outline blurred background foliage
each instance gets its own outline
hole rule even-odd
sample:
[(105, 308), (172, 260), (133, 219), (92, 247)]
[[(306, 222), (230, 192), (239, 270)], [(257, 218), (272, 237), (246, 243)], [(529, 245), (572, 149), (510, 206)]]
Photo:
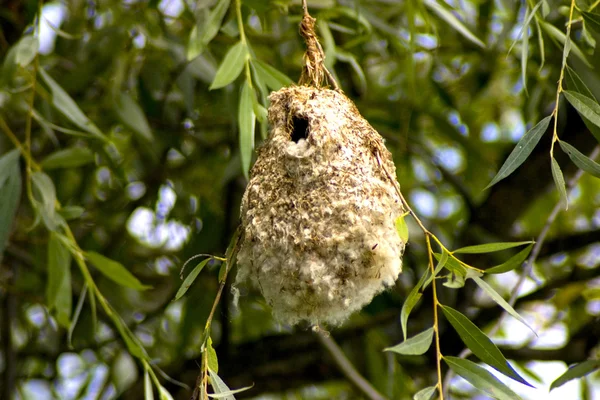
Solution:
[[(199, 253), (223, 255), (238, 222), (240, 198), (246, 183), (241, 154), (250, 154), (252, 138), (239, 142), (238, 103), (247, 73), (218, 90), (209, 90), (222, 59), (241, 36), (233, 2), (208, 0), (73, 0), (38, 3), (30, 0), (4, 0), (0, 5), (0, 130), (0, 193), (1, 399), (143, 399), (145, 370), (152, 364), (185, 385), (156, 376), (175, 399), (189, 398), (198, 372), (201, 336), (218, 287), (219, 261), (211, 261), (182, 299), (171, 302), (181, 283), (180, 267), (187, 258)], [(309, 2), (326, 55), (327, 65), (367, 120), (381, 133), (394, 157), (403, 193), (426, 224), (449, 248), (492, 241), (531, 240), (539, 234), (558, 198), (550, 172), (550, 130), (514, 175), (483, 191), (522, 134), (551, 112), (555, 101), (570, 3), (565, 1), (461, 1), (326, 0)], [(537, 389), (509, 383), (523, 398), (600, 399), (598, 371), (548, 393), (548, 385), (571, 364), (598, 357), (600, 298), (600, 182), (585, 174), (571, 194), (568, 210), (559, 215), (515, 307), (538, 332), (538, 337), (508, 319), (494, 338), (508, 358), (532, 380)], [(276, 399), (361, 399), (310, 331), (278, 325), (259, 293), (243, 292), (237, 308), (226, 289), (211, 328), (222, 378), (232, 388), (255, 385), (237, 398)], [(422, 356), (401, 357), (381, 350), (402, 340), (399, 317), (404, 298), (428, 266), (423, 234), (411, 224), (411, 237), (399, 283), (331, 334), (360, 372), (388, 399), (410, 399), (416, 391), (436, 383), (434, 348)], [(244, 0), (241, 7), (243, 30), (251, 60), (252, 93), (256, 96), (256, 146), (268, 131), (260, 107), (268, 107), (267, 92), (298, 79), (304, 47), (297, 30), (301, 12), (299, 0)], [(597, 99), (600, 95), (598, 2), (577, 1), (568, 63)], [(484, 331), (496, 322), (502, 311), (470, 282), (464, 288), (440, 290), (441, 301), (463, 312)], [(573, 108), (561, 98), (557, 135), (588, 155), (598, 142)], [(429, 288), (409, 319), (410, 336), (432, 326)], [(464, 347), (458, 336), (441, 320), (443, 354), (456, 356)], [(511, 295), (520, 269), (487, 280), (500, 294)], [(450, 390), (453, 399), (481, 396), (461, 378), (453, 378)], [(511, 252), (472, 256), (468, 262), (481, 268), (501, 263)], [(555, 155), (568, 180), (577, 170), (558, 149)], [(139, 359), (131, 356), (141, 343), (148, 353)], [(12, 151), (19, 142), (28, 160)], [(590, 10), (591, 24), (578, 10)], [(105, 311), (103, 298), (116, 314)], [(534, 6), (536, 14), (523, 29)]]

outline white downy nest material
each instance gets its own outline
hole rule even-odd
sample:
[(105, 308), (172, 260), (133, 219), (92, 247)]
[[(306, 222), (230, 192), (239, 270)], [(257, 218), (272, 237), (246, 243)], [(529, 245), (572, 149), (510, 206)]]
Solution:
[(332, 90), (301, 86), (282, 88), (270, 96), (269, 120), (272, 126), (269, 137), (260, 150), (241, 204), (242, 241), (237, 259), (238, 267), (236, 286), (250, 282), (259, 288), (279, 321), (293, 325), (299, 322), (338, 324), (371, 301), (374, 296), (395, 283), (402, 267), (401, 259), (405, 246), (395, 229), (395, 221), (404, 211), (397, 190), (395, 166), (382, 138), (359, 113), (353, 102), (343, 94)]

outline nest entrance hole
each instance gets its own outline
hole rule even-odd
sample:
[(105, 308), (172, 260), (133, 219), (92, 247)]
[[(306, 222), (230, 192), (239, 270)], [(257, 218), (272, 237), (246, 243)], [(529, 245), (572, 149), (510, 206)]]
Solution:
[(309, 133), (309, 126), (308, 119), (303, 116), (294, 115), (292, 118), (293, 129), (291, 133), (291, 140), (297, 144), (301, 139), (307, 140)]

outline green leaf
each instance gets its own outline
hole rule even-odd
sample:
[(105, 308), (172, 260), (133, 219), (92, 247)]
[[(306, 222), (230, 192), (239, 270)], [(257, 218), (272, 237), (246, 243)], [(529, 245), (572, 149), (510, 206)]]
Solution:
[(443, 283), (443, 286), (450, 288), (456, 289), (464, 287), (465, 281), (465, 276), (453, 273), (448, 276), (447, 281)]
[(247, 178), (250, 166), (254, 145), (255, 127), (256, 117), (253, 108), (253, 98), (255, 95), (248, 82), (243, 83), (239, 102), (238, 117), (239, 139), (243, 173)]
[(146, 370), (144, 374), (144, 400), (154, 400), (154, 397), (152, 385), (149, 374), (150, 373)]
[(596, 126), (600, 127), (600, 105), (596, 102), (590, 98), (582, 94), (572, 91), (563, 91), (566, 98), (569, 102), (582, 116), (586, 118), (592, 123)]
[(91, 251), (85, 254), (87, 259), (103, 274), (107, 277), (120, 285), (138, 290), (145, 290), (150, 288), (150, 286), (144, 285), (121, 264), (98, 253)]
[(399, 354), (408, 355), (420, 355), (424, 354), (428, 350), (431, 345), (433, 337), (434, 332), (434, 328), (430, 328), (414, 336), (395, 346), (383, 349), (386, 351), (391, 351)]
[(43, 172), (39, 171), (33, 173), (31, 177), (33, 190), (33, 199), (34, 203), (31, 205), (35, 208), (38, 217), (41, 217), (45, 225), (50, 231), (54, 231), (66, 223), (62, 217), (56, 212), (56, 206), (57, 202), (55, 185), (49, 176)]
[(38, 72), (48, 86), (52, 96), (52, 103), (54, 107), (73, 123), (83, 130), (104, 141), (106, 140), (103, 134), (85, 114), (80, 109), (75, 102), (61, 86), (46, 72), (41, 67)]
[(478, 38), (457, 18), (449, 11), (443, 6), (439, 4), (433, 0), (425, 0), (425, 5), (431, 9), (439, 17), (445, 21), (451, 26), (460, 34), (473, 43), (482, 48), (486, 47), (484, 43)]
[(168, 390), (161, 385), (161, 386), (158, 387), (159, 395), (159, 399), (162, 400), (174, 400), (172, 396), (168, 391)]
[[(440, 257), (435, 257), (438, 261), (438, 263), (434, 269), (434, 272), (432, 276), (427, 279), (423, 285), (423, 288), (426, 288), (431, 282), (434, 278), (438, 276), (441, 270), (448, 264), (449, 256), (448, 252), (444, 249)], [(457, 266), (461, 267), (460, 265)]]
[(173, 301), (179, 300), (188, 290), (194, 282), (199, 274), (206, 265), (212, 258), (210, 257), (201, 261), (192, 271), (186, 278), (179, 289)]
[(417, 284), (413, 288), (410, 292), (405, 301), (401, 310), (401, 324), (404, 340), (407, 340), (407, 321), (410, 314), (412, 310), (423, 294), (419, 291), (427, 279), (430, 273), (428, 268), (423, 274)]
[(405, 217), (406, 216), (402, 215), (396, 219), (395, 224), (396, 230), (402, 242), (405, 244), (408, 242), (409, 236), (409, 232), (408, 227), (406, 223)]
[(589, 360), (573, 365), (568, 368), (569, 369), (554, 381), (552, 383), (550, 387), (550, 391), (561, 386), (565, 383), (574, 379), (580, 378), (585, 376), (595, 371), (596, 370), (600, 369), (600, 360)]
[(79, 218), (85, 211), (86, 210), (82, 207), (78, 206), (66, 206), (61, 208), (58, 212), (65, 220), (71, 220)]
[(20, 153), (18, 149), (14, 149), (0, 156), (0, 261), (8, 242), (13, 225), (13, 221), (15, 217), (19, 204), (21, 193), (21, 171), (19, 165)]
[(142, 109), (136, 101), (127, 93), (120, 93), (117, 98), (114, 104), (114, 109), (122, 123), (128, 127), (141, 139), (147, 141), (153, 141), (153, 136), (148, 121)]
[(595, 98), (593, 94), (585, 84), (573, 68), (566, 64), (565, 69), (565, 81), (569, 90), (579, 93), (595, 101)]
[(463, 378), (473, 385), (476, 388), (485, 392), (493, 397), (493, 398), (501, 400), (517, 400), (521, 399), (518, 395), (487, 370), (481, 367), (472, 361), (456, 357), (444, 356), (443, 358), (446, 363), (455, 373)]
[(16, 50), (15, 59), (16, 64), (22, 67), (25, 67), (31, 63), (34, 59), (37, 54), (39, 46), (39, 42), (37, 38), (32, 35), (28, 35), (21, 38), (16, 46)]
[(255, 69), (256, 73), (262, 81), (263, 80), (267, 87), (272, 90), (278, 90), (282, 87), (290, 86), (294, 83), (289, 77), (278, 70), (267, 64), (257, 59), (252, 58), (251, 62)]
[[(446, 269), (452, 272), (453, 274), (458, 275), (465, 277), (467, 272), (465, 267), (455, 258), (453, 257), (448, 257), (448, 259), (443, 265)], [(434, 251), (433, 255), (438, 261), (442, 260), (443, 254), (435, 253)]]
[(457, 332), (467, 347), (482, 361), (514, 380), (531, 387), (510, 365), (500, 351), (488, 337), (474, 324), (464, 315), (448, 306), (441, 305), (442, 310), (447, 319)]
[(207, 354), (207, 360), (208, 368), (216, 374), (218, 373), (219, 366), (218, 365), (218, 360), (216, 352), (212, 345), (212, 339), (209, 335), (207, 342), (206, 348)]
[[(579, 93), (584, 96), (597, 103), (596, 98), (576, 72), (576, 71), (567, 65), (566, 64), (565, 73), (565, 79), (567, 87), (572, 91)], [(600, 142), (600, 126), (596, 125), (588, 119), (583, 116), (581, 116), (586, 126), (598, 141)]]
[(563, 151), (565, 151), (576, 166), (586, 172), (600, 179), (600, 165), (586, 156), (571, 145), (563, 141), (559, 141), (559, 144)]
[(229, 389), (223, 380), (213, 371), (209, 369), (210, 382), (214, 392), (213, 394), (207, 394), (210, 398), (230, 400), (235, 400), (234, 394), (242, 392), (248, 390), (254, 386), (249, 386), (238, 389), (233, 390)]
[(73, 168), (82, 166), (92, 162), (94, 162), (94, 153), (89, 148), (81, 147), (73, 147), (65, 149), (59, 150), (49, 155), (41, 161), (41, 166), (45, 169), (68, 168)]
[(540, 0), (534, 7), (531, 11), (530, 13), (526, 13), (526, 17), (524, 21), (521, 29), (519, 33), (511, 45), (508, 51), (509, 55), (513, 48), (520, 38), (524, 38), (522, 39), (525, 40), (525, 36), (528, 36), (527, 32), (531, 21), (535, 15), (537, 11), (542, 4), (544, 0)]
[(592, 31), (598, 35), (600, 35), (600, 15), (589, 12), (584, 11), (580, 11), (583, 18), (585, 25), (586, 28)]
[(431, 400), (432, 396), (433, 396), (437, 389), (437, 386), (431, 386), (423, 389), (419, 391), (413, 396), (413, 400)]
[(56, 310), (56, 317), (59, 324), (65, 328), (69, 327), (72, 305), (71, 274), (70, 268), (71, 262), (71, 256), (68, 248), (62, 242), (56, 233), (50, 232), (48, 244), (47, 262), (48, 268), (48, 279), (46, 289), (46, 296), (49, 310)]
[(230, 48), (226, 54), (216, 73), (213, 81), (209, 89), (210, 90), (218, 89), (227, 85), (234, 81), (240, 74), (248, 57), (248, 50), (246, 44), (240, 41)]
[(198, 22), (191, 30), (187, 48), (187, 60), (189, 61), (199, 56), (203, 52), (210, 41), (217, 35), (230, 4), (230, 0), (220, 0), (210, 13), (206, 21)]
[(560, 201), (564, 206), (566, 210), (568, 207), (568, 200), (565, 183), (564, 179), (563, 174), (557, 161), (553, 158), (551, 158), (551, 169), (553, 178), (556, 186), (559, 191)]
[(520, 246), (527, 244), (531, 244), (535, 242), (529, 241), (523, 241), (519, 242), (504, 242), (490, 243), (479, 245), (469, 246), (457, 249), (452, 253), (471, 254), (476, 254), (489, 253), (508, 249)]
[(510, 258), (505, 262), (497, 266), (486, 269), (483, 273), (490, 274), (499, 274), (507, 272), (519, 267), (520, 267), (527, 258), (533, 248), (533, 244), (531, 244), (524, 249)]
[[(567, 41), (565, 33), (551, 24), (547, 22), (543, 21), (539, 21), (541, 26), (549, 35), (553, 37), (560, 42), (561, 45), (565, 46), (566, 41)], [(571, 42), (571, 51), (586, 64), (589, 68), (594, 68), (592, 66), (576, 43)]]
[(487, 189), (508, 176), (518, 168), (527, 158), (531, 153), (547, 129), (551, 119), (551, 116), (547, 116), (527, 132), (519, 141), (496, 175), (484, 190)]
[(527, 327), (537, 336), (537, 333), (533, 329), (516, 311), (509, 303), (505, 301), (503, 297), (498, 293), (486, 282), (482, 279), (478, 277), (474, 277), (472, 278), (479, 287), (484, 291), (500, 306), (512, 316)]

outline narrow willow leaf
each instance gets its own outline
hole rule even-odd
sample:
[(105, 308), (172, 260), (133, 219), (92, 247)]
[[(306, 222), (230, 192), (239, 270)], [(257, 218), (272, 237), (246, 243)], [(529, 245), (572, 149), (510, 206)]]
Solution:
[(197, 277), (202, 270), (206, 265), (212, 258), (209, 257), (201, 261), (192, 271), (186, 278), (179, 289), (173, 301), (179, 300), (188, 290), (195, 281)]
[(498, 293), (486, 282), (482, 279), (478, 277), (474, 277), (473, 280), (478, 286), (492, 298), (495, 302), (512, 316), (527, 327), (537, 336), (537, 333), (533, 329), (516, 311), (509, 303), (505, 301), (503, 297)]
[(562, 68), (564, 68), (566, 64), (567, 58), (570, 52), (571, 48), (571, 40), (570, 36), (565, 36), (565, 41), (563, 49), (562, 66)]
[(41, 161), (41, 166), (45, 169), (68, 168), (74, 168), (94, 162), (94, 153), (89, 148), (81, 147), (73, 147), (55, 151)]
[(234, 394), (242, 392), (250, 389), (254, 386), (250, 386), (244, 387), (243, 388), (225, 391), (221, 393), (208, 394), (209, 398), (220, 399), (229, 399), (231, 398), (235, 400), (233, 396)]
[(206, 348), (207, 354), (207, 362), (208, 368), (216, 374), (218, 373), (219, 368), (217, 355), (215, 350), (213, 347), (212, 343), (212, 339), (209, 335), (207, 342)]
[(600, 179), (600, 165), (586, 156), (571, 145), (563, 141), (559, 141), (560, 147), (565, 151), (576, 166), (586, 172)]
[(476, 388), (485, 392), (493, 397), (493, 398), (501, 400), (517, 400), (521, 399), (518, 395), (487, 370), (481, 367), (472, 361), (456, 357), (444, 356), (443, 358), (446, 363), (455, 373), (463, 378), (473, 385)]
[(568, 368), (569, 369), (554, 381), (552, 383), (550, 387), (550, 391), (561, 386), (567, 382), (575, 379), (583, 377), (599, 369), (600, 369), (600, 360), (589, 360), (573, 365)]
[(511, 45), (508, 51), (508, 55), (510, 53), (517, 42), (520, 38), (524, 38), (528, 33), (529, 25), (531, 21), (535, 15), (540, 6), (542, 5), (543, 1), (539, 1), (534, 7), (529, 14), (526, 13), (526, 17), (524, 20), (521, 30)]
[[(448, 260), (444, 263), (444, 267), (455, 275), (459, 275), (465, 277), (467, 272), (465, 267), (453, 256), (449, 255)], [(439, 262), (442, 258), (444, 254), (435, 253), (434, 251), (433, 255)]]
[(510, 258), (505, 262), (497, 266), (492, 267), (485, 270), (484, 273), (489, 274), (499, 274), (507, 272), (519, 267), (522, 265), (529, 255), (533, 247), (533, 244), (531, 244), (524, 249)]
[(252, 64), (255, 68), (257, 75), (259, 75), (260, 79), (263, 80), (267, 87), (272, 90), (278, 90), (282, 87), (288, 86), (294, 83), (289, 77), (273, 67), (257, 59), (251, 59)]
[(595, 101), (596, 100), (593, 94), (585, 84), (573, 68), (566, 64), (565, 69), (565, 79), (567, 86), (570, 90), (581, 94)]
[(154, 400), (154, 397), (152, 384), (150, 379), (149, 372), (146, 370), (144, 374), (144, 400)]
[(596, 102), (590, 98), (582, 94), (572, 91), (562, 91), (569, 102), (582, 116), (586, 118), (596, 126), (600, 127), (600, 105)]
[(397, 230), (398, 235), (403, 243), (408, 243), (409, 235), (408, 227), (406, 223), (405, 216), (403, 215), (399, 217), (398, 217), (395, 222), (396, 232)]
[(447, 280), (443, 284), (443, 286), (445, 286), (449, 288), (456, 289), (464, 287), (465, 283), (465, 276), (459, 275), (461, 274), (455, 274), (453, 273), (448, 276)]
[(563, 174), (557, 161), (553, 157), (551, 160), (551, 169), (553, 178), (556, 186), (559, 192), (560, 201), (566, 210), (568, 207), (568, 200), (565, 183), (564, 179)]
[(91, 251), (85, 253), (87, 259), (103, 274), (107, 277), (120, 285), (138, 290), (145, 290), (150, 288), (150, 286), (144, 285), (121, 264), (98, 253)]
[[(541, 26), (538, 18), (535, 19), (536, 24), (536, 28), (538, 40), (539, 49), (540, 53), (540, 66), (538, 70), (538, 71), (542, 71), (543, 68), (545, 64), (545, 48), (544, 39)], [(541, 0), (542, 5), (547, 4), (545, 0)]]
[[(527, 92), (527, 64), (529, 56), (529, 35), (527, 31), (523, 37), (521, 48), (521, 69), (522, 81), (526, 94)], [(527, 11), (526, 13), (526, 19), (527, 17)]]
[(338, 48), (336, 50), (336, 56), (340, 61), (345, 62), (349, 64), (356, 75), (358, 79), (358, 90), (362, 93), (366, 92), (367, 88), (367, 82), (365, 74), (360, 64), (352, 53), (346, 51)]
[(167, 389), (162, 386), (160, 386), (158, 387), (159, 395), (159, 399), (162, 400), (174, 400), (172, 396), (168, 391)]
[(460, 34), (475, 44), (482, 48), (486, 47), (484, 43), (478, 38), (457, 18), (449, 11), (443, 6), (439, 4), (433, 0), (425, 0), (425, 5), (429, 8), (442, 19), (445, 21)]
[(38, 70), (40, 75), (48, 86), (52, 95), (52, 103), (54, 107), (73, 123), (83, 130), (102, 140), (106, 140), (103, 134), (87, 116), (80, 109), (75, 102), (61, 86), (46, 72), (41, 68)]
[(256, 117), (253, 108), (253, 98), (255, 95), (248, 82), (243, 83), (239, 102), (238, 117), (239, 141), (243, 172), (247, 178), (250, 166), (254, 144), (255, 127)]
[(69, 251), (61, 241), (56, 233), (50, 232), (48, 244), (47, 264), (48, 266), (48, 279), (46, 289), (46, 293), (48, 308), (56, 311), (56, 319), (61, 326), (68, 328), (70, 322), (72, 307), (71, 274), (70, 268), (71, 262), (71, 256)]
[(431, 400), (431, 399), (436, 391), (437, 390), (437, 386), (431, 386), (423, 389), (418, 392), (413, 396), (413, 400)]
[(191, 31), (187, 49), (187, 60), (189, 61), (197, 57), (202, 53), (213, 38), (217, 35), (230, 4), (230, 0), (220, 0), (210, 13), (206, 21), (196, 24)]
[[(576, 72), (576, 71), (567, 65), (566, 64), (565, 73), (565, 78), (566, 84), (570, 91), (576, 92), (588, 98), (597, 104), (596, 98)], [(600, 126), (595, 125), (592, 121), (583, 116), (581, 116), (586, 126), (598, 141), (600, 142)]]
[(33, 190), (33, 197), (34, 204), (32, 204), (35, 209), (37, 214), (43, 221), (48, 230), (52, 231), (56, 231), (58, 228), (66, 223), (62, 217), (56, 212), (56, 202), (57, 202), (55, 185), (49, 176), (43, 172), (38, 171), (33, 173), (31, 177)]
[(70, 324), (68, 328), (67, 340), (68, 346), (71, 350), (73, 347), (72, 340), (73, 334), (79, 320), (83, 306), (87, 294), (88, 286), (87, 281), (81, 290), (77, 304), (73, 313), (72, 319)]
[(240, 74), (248, 57), (248, 50), (246, 44), (240, 41), (230, 48), (226, 54), (217, 71), (213, 81), (209, 89), (212, 90), (226, 86), (235, 80)]
[(414, 336), (395, 346), (383, 349), (386, 351), (391, 351), (399, 354), (408, 355), (420, 355), (424, 354), (428, 350), (431, 345), (433, 338), (434, 328), (430, 328)]
[(490, 243), (479, 245), (469, 246), (457, 249), (452, 253), (471, 254), (476, 254), (489, 253), (508, 249), (528, 244), (535, 243), (532, 241), (523, 241), (519, 242), (504, 242)]
[(441, 305), (442, 310), (447, 319), (457, 332), (465, 344), (479, 359), (505, 375), (516, 381), (531, 387), (510, 365), (499, 349), (496, 346), (483, 332), (464, 315), (450, 307)]
[(438, 261), (438, 263), (434, 269), (433, 275), (428, 278), (423, 285), (423, 288), (426, 288), (431, 282), (434, 278), (438, 276), (440, 272), (446, 265), (448, 263), (449, 255), (445, 249), (444, 249), (440, 257), (435, 257)]
[(586, 28), (592, 31), (598, 35), (600, 35), (600, 15), (589, 12), (584, 11), (580, 11), (583, 18), (585, 25)]
[(77, 206), (65, 206), (58, 210), (58, 213), (66, 220), (72, 220), (81, 217), (85, 210), (83, 207)]
[[(566, 42), (566, 34), (562, 31), (551, 24), (544, 21), (539, 21), (541, 26), (548, 34), (556, 39), (564, 46)], [(584, 54), (581, 50), (576, 43), (571, 43), (571, 51), (590, 68), (593, 68), (592, 64), (588, 61)]]
[(408, 318), (412, 310), (423, 294), (419, 291), (430, 274), (429, 268), (423, 274), (417, 284), (413, 288), (410, 292), (405, 301), (401, 310), (401, 324), (404, 340), (407, 340), (407, 324)]
[(518, 168), (527, 158), (531, 153), (547, 129), (551, 119), (551, 116), (547, 116), (527, 132), (519, 141), (496, 175), (484, 190), (487, 189), (508, 176)]
[(32, 35), (28, 35), (21, 38), (16, 46), (16, 50), (15, 59), (16, 64), (22, 67), (25, 67), (31, 63), (34, 59), (37, 54), (39, 46), (39, 42), (37, 38)]
[(18, 149), (14, 149), (7, 153), (3, 154), (0, 158), (0, 261), (9, 239), (13, 224), (14, 219), (18, 208), (21, 194), (21, 171), (19, 165), (20, 153)]
[(141, 139), (149, 142), (153, 140), (152, 132), (146, 117), (140, 105), (127, 93), (120, 93), (116, 100), (114, 109), (122, 123), (128, 127)]
[(209, 369), (210, 382), (213, 389), (214, 393), (211, 397), (218, 395), (224, 394), (224, 397), (218, 397), (227, 400), (235, 400), (235, 397), (231, 393), (232, 391), (218, 375), (218, 374), (213, 371)]

